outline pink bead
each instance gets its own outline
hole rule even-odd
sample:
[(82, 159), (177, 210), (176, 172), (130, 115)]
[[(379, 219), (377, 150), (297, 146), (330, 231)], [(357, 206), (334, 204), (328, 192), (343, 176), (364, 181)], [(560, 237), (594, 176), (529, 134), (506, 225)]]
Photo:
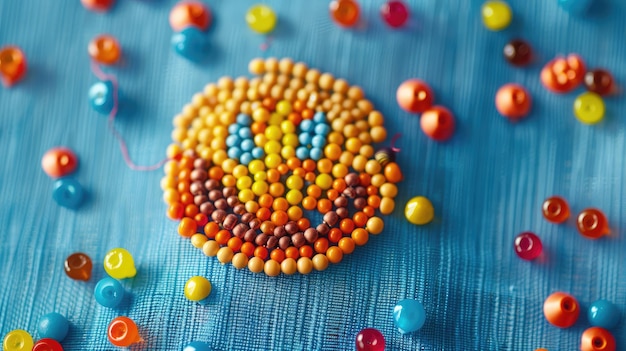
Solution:
[(380, 11), (384, 21), (392, 28), (397, 28), (401, 27), (405, 24), (408, 19), (409, 15), (409, 11), (407, 5), (403, 1), (397, 0), (392, 0), (383, 4)]
[(356, 351), (385, 351), (385, 341), (384, 337), (381, 332), (375, 329), (371, 328), (367, 328), (362, 330), (357, 334), (356, 341)]
[(532, 260), (536, 258), (541, 254), (542, 250), (542, 244), (540, 238), (532, 232), (525, 232), (518, 235), (515, 239), (514, 244), (514, 248), (516, 253), (521, 259), (528, 260)]

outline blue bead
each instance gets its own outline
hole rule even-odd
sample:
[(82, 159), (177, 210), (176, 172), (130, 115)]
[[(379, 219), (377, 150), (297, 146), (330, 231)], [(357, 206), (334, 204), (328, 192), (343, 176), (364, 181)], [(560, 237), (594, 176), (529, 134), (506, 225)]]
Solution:
[(229, 134), (234, 135), (238, 134), (239, 130), (241, 126), (238, 124), (234, 123), (229, 126), (228, 129)]
[(575, 15), (584, 15), (589, 9), (594, 1), (595, 0), (559, 0), (559, 5), (566, 11)]
[(426, 314), (423, 305), (418, 301), (410, 299), (406, 299), (398, 302), (398, 303), (394, 308), (393, 313), (394, 321), (399, 331), (403, 334), (413, 332), (419, 330), (424, 325), (426, 318)]
[(323, 136), (320, 135), (316, 135), (312, 138), (311, 142), (312, 146), (318, 148), (322, 148), (324, 147), (326, 142), (326, 138)]
[(239, 159), (242, 153), (241, 149), (240, 149), (237, 147), (230, 147), (227, 152), (228, 157), (232, 159)]
[(207, 58), (208, 50), (208, 38), (204, 33), (195, 27), (191, 26), (186, 28), (179, 33), (174, 34), (171, 41), (174, 51), (183, 57), (193, 62), (200, 62)]
[(48, 338), (53, 339), (60, 342), (67, 336), (69, 328), (69, 323), (67, 319), (62, 315), (58, 313), (52, 312), (54, 313), (49, 313), (43, 316), (39, 319), (38, 328), (37, 330), (40, 338)]
[(71, 209), (75, 209), (79, 207), (83, 200), (84, 192), (82, 187), (79, 182), (72, 178), (62, 178), (57, 180), (54, 184), (53, 194), (52, 194), (54, 201), (61, 206), (66, 207)]
[(255, 147), (252, 151), (252, 155), (254, 159), (259, 159), (263, 157), (264, 156), (264, 152), (263, 148), (259, 147)]
[(120, 305), (124, 298), (125, 291), (122, 285), (115, 279), (107, 277), (100, 280), (97, 284), (94, 291), (94, 295), (97, 302), (101, 305), (105, 307), (111, 308), (115, 308)]
[(299, 141), (301, 145), (309, 145), (311, 144), (311, 140), (312, 138), (310, 134), (306, 133), (301, 133), (298, 138)]
[(314, 115), (313, 120), (314, 122), (319, 123), (327, 123), (326, 116), (323, 112), (318, 112)]
[(252, 138), (253, 136), (250, 128), (248, 127), (243, 127), (239, 129), (238, 135), (243, 139)]
[(91, 86), (89, 90), (88, 95), (91, 107), (97, 112), (104, 115), (108, 115), (113, 108), (114, 104), (114, 89), (112, 81), (100, 81)]
[(252, 156), (249, 152), (245, 152), (241, 154), (240, 159), (240, 163), (244, 165), (248, 165), (254, 158)]
[(254, 141), (251, 139), (246, 139), (241, 142), (240, 147), (242, 150), (248, 152), (252, 150), (255, 146)]
[(302, 131), (307, 132), (311, 131), (312, 130), (314, 126), (312, 121), (307, 119), (303, 120), (302, 120), (299, 126)]
[(244, 114), (239, 114), (237, 117), (236, 122), (237, 120), (237, 124), (244, 126), (250, 126), (252, 122), (251, 118), (248, 115)]
[(319, 135), (326, 136), (328, 135), (330, 131), (330, 127), (326, 124), (320, 124), (316, 125), (314, 130), (315, 134)]
[(186, 345), (183, 351), (211, 351), (211, 349), (207, 343), (195, 341)]
[(307, 147), (301, 146), (296, 149), (296, 157), (301, 160), (304, 160), (308, 158), (309, 156), (309, 150)]
[(241, 140), (238, 135), (230, 135), (226, 138), (226, 142), (225, 140), (227, 146), (230, 147), (238, 146), (241, 142)]
[(323, 154), (322, 149), (320, 148), (314, 147), (310, 149), (309, 154), (310, 154), (310, 158), (316, 161), (320, 160), (322, 158)]
[(618, 325), (621, 318), (621, 314), (619, 308), (614, 304), (609, 301), (605, 300), (598, 300), (593, 302), (590, 306), (588, 313), (588, 317), (589, 321), (592, 326), (601, 327), (607, 329), (612, 329)]

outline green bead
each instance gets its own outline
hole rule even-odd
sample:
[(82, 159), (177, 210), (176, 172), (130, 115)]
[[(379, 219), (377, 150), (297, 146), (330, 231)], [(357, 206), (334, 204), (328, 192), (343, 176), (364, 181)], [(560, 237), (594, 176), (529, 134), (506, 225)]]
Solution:
[(595, 124), (599, 122), (604, 118), (605, 110), (605, 106), (603, 100), (600, 95), (592, 92), (585, 92), (577, 97), (574, 103), (574, 114), (579, 121), (586, 124)]
[(262, 34), (266, 34), (270, 32), (274, 29), (276, 25), (277, 19), (275, 12), (268, 6), (259, 4), (251, 7), (248, 11), (246, 15), (246, 21), (249, 27), (256, 32)]
[(502, 1), (489, 1), (484, 3), (482, 9), (482, 16), (483, 22), (486, 28), (493, 31), (499, 31), (504, 29), (509, 26), (512, 20), (512, 12), (508, 4)]

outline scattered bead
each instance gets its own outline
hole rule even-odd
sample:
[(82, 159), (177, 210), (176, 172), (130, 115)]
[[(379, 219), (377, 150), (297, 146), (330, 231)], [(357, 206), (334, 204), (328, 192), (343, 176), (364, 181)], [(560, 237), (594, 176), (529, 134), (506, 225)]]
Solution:
[(407, 21), (409, 17), (409, 10), (407, 4), (404, 3), (404, 1), (396, 0), (390, 0), (383, 4), (380, 11), (383, 19), (390, 27), (394, 28), (398, 28), (404, 26)]
[(592, 92), (585, 92), (577, 97), (574, 103), (574, 114), (579, 121), (586, 124), (595, 124), (603, 120), (605, 112), (605, 106), (603, 100), (600, 95)]
[(75, 154), (71, 149), (63, 147), (56, 147), (47, 151), (44, 155), (41, 162), (42, 168), (47, 175), (53, 178), (60, 178), (69, 175), (75, 171), (78, 164), (78, 160)]
[(108, 327), (107, 331), (108, 339), (113, 346), (124, 347), (128, 347), (132, 345), (141, 341), (141, 338), (137, 326), (134, 321), (127, 317), (118, 317), (112, 320)]
[(246, 14), (245, 18), (248, 25), (252, 30), (260, 34), (265, 34), (269, 33), (273, 31), (276, 25), (277, 21), (277, 17), (275, 13), (272, 8), (266, 5), (258, 4), (251, 7)]
[(373, 328), (367, 328), (362, 330), (357, 334), (356, 339), (356, 351), (385, 351), (385, 341), (384, 337), (381, 332)]
[(175, 52), (181, 56), (193, 62), (200, 63), (208, 57), (209, 49), (209, 42), (207, 36), (199, 29), (192, 26), (184, 29), (180, 32), (172, 35), (171, 44)]
[(208, 279), (201, 276), (192, 276), (186, 283), (184, 289), (184, 293), (186, 298), (192, 301), (195, 301), (201, 304), (206, 304), (209, 296), (212, 290), (212, 286)]
[(64, 268), (66, 273), (71, 279), (78, 280), (88, 281), (90, 279), (92, 270), (92, 262), (89, 256), (85, 254), (81, 253), (75, 253), (67, 257), (64, 264)]
[(590, 306), (588, 312), (588, 320), (592, 326), (600, 327), (606, 329), (612, 329), (616, 327), (619, 323), (621, 318), (621, 313), (619, 309), (616, 305), (611, 302), (607, 300), (595, 300)]
[(575, 324), (580, 314), (580, 307), (577, 300), (572, 296), (562, 292), (556, 292), (551, 295), (545, 300), (543, 308), (544, 315), (548, 322), (553, 325), (560, 328), (568, 328)]
[(397, 101), (401, 108), (408, 112), (415, 113), (422, 113), (431, 108), (434, 98), (434, 96), (431, 89), (427, 83), (418, 79), (409, 79), (401, 84), (397, 89), (396, 96)]
[(27, 62), (24, 54), (20, 48), (13, 46), (0, 48), (0, 79), (5, 87), (9, 87), (17, 83), (25, 76), (27, 69)]
[(112, 65), (118, 62), (121, 56), (121, 48), (119, 43), (113, 36), (107, 35), (101, 35), (91, 40), (88, 46), (88, 52), (90, 56), (95, 62), (106, 65)]
[(38, 335), (42, 338), (46, 338), (53, 339), (60, 342), (65, 339), (69, 330), (69, 323), (67, 319), (62, 315), (58, 313), (52, 312), (54, 313), (49, 313), (43, 316), (39, 319), (38, 328)]
[(112, 110), (115, 104), (114, 87), (113, 83), (110, 81), (100, 81), (91, 86), (89, 90), (88, 95), (91, 107), (97, 112), (104, 115), (108, 115)]
[(503, 52), (505, 59), (510, 63), (515, 66), (523, 66), (527, 65), (531, 62), (532, 58), (532, 49), (530, 45), (525, 41), (520, 39), (514, 39), (505, 45)]
[(107, 253), (104, 260), (104, 268), (107, 274), (116, 279), (120, 279), (131, 278), (136, 275), (136, 270), (133, 257), (128, 251), (122, 248), (114, 248)]
[(559, 0), (559, 4), (563, 9), (572, 14), (577, 15), (584, 15), (589, 9), (594, 0)]
[(589, 239), (597, 239), (605, 235), (608, 235), (610, 231), (608, 221), (605, 216), (603, 212), (597, 209), (592, 208), (583, 210), (577, 217), (577, 227), (580, 234)]
[(511, 9), (507, 3), (503, 1), (488, 1), (483, 4), (482, 9), (482, 15), (483, 23), (487, 29), (494, 31), (499, 31), (504, 29), (508, 27), (512, 20), (512, 13)]
[(186, 345), (183, 351), (212, 351), (210, 347), (207, 343), (195, 341)]
[(422, 114), (420, 121), (420, 124), (423, 131), (427, 136), (436, 141), (446, 141), (453, 136), (455, 128), (455, 121), (454, 117), (450, 111), (444, 107), (440, 106), (433, 106)]
[(545, 200), (542, 206), (542, 211), (545, 219), (550, 222), (559, 224), (565, 222), (569, 218), (570, 212), (569, 206), (566, 200), (562, 198), (557, 196), (553, 196)]
[(33, 347), (31, 351), (64, 351), (64, 350), (61, 344), (57, 341), (53, 339), (47, 338), (43, 338), (36, 342)]
[(109, 277), (105, 277), (98, 282), (95, 287), (94, 291), (94, 295), (97, 302), (101, 305), (108, 308), (115, 308), (119, 306), (122, 302), (125, 295), (125, 291), (122, 285), (115, 279)]
[(79, 182), (74, 179), (65, 177), (67, 178), (62, 178), (55, 181), (52, 196), (54, 200), (58, 205), (71, 209), (77, 209), (81, 205), (84, 196), (84, 192), (82, 187)]
[(170, 25), (173, 31), (178, 32), (190, 27), (196, 28), (202, 31), (206, 31), (210, 26), (212, 19), (211, 13), (207, 6), (202, 2), (198, 1), (181, 1), (174, 6), (171, 11), (169, 17)]
[(82, 5), (87, 9), (92, 11), (99, 12), (105, 12), (111, 9), (115, 1), (116, 0), (81, 0)]
[(499, 89), (496, 95), (495, 104), (496, 102), (496, 107), (499, 113), (514, 122), (518, 121), (526, 116), (531, 109), (532, 101), (530, 94), (525, 88), (517, 84), (506, 84)]
[(334, 22), (340, 26), (345, 27), (353, 27), (358, 23), (360, 15), (360, 7), (358, 3), (354, 0), (333, 0), (330, 4), (330, 15)]
[(547, 63), (543, 68), (540, 75), (541, 81), (545, 88), (556, 93), (567, 93), (573, 90), (583, 82), (586, 70), (585, 64), (581, 57), (575, 54), (571, 54), (566, 57), (558, 57)]
[(424, 325), (426, 318), (426, 313), (422, 304), (416, 300), (410, 299), (405, 299), (398, 302), (393, 311), (393, 315), (395, 324), (401, 334), (410, 333), (419, 330)]
[(613, 335), (608, 331), (602, 328), (598, 327), (591, 327), (584, 331), (581, 338), (581, 342), (580, 351), (615, 351), (617, 348), (615, 339)]
[(5, 335), (3, 342), (3, 347), (4, 351), (31, 351), (34, 345), (32, 337), (29, 333), (24, 330), (17, 329), (9, 332)]
[(532, 260), (536, 258), (541, 254), (542, 250), (542, 243), (539, 237), (535, 234), (531, 232), (525, 232), (518, 235), (515, 239), (514, 244), (514, 248), (517, 255), (521, 258), (525, 260)]
[(434, 209), (432, 204), (428, 198), (422, 196), (418, 196), (413, 198), (408, 201), (405, 207), (405, 216), (409, 222), (418, 225), (424, 225), (431, 222), (434, 217)]
[(610, 72), (602, 69), (597, 69), (595, 70), (589, 71), (585, 74), (584, 81), (586, 88), (590, 91), (602, 96), (610, 95), (615, 89), (614, 84), (614, 80)]

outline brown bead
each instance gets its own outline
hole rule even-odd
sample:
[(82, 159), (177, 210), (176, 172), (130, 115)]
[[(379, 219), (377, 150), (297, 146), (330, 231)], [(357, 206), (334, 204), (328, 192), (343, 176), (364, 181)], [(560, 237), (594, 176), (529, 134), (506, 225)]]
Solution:
[(213, 220), (214, 221), (218, 223), (222, 223), (226, 217), (227, 215), (226, 211), (219, 209), (217, 209), (212, 213), (211, 217)]
[(236, 215), (232, 214), (228, 214), (224, 220), (223, 225), (224, 229), (228, 230), (232, 230), (238, 222), (238, 219)]
[(330, 230), (330, 227), (325, 223), (320, 223), (316, 228), (317, 232), (319, 232), (319, 234), (323, 236), (327, 235)]
[(217, 199), (214, 203), (214, 206), (218, 209), (227, 211), (229, 207), (226, 200), (222, 198), (219, 198), (221, 199)]
[(367, 201), (365, 198), (361, 197), (357, 198), (356, 198), (353, 203), (354, 207), (358, 210), (361, 210), (367, 206)]
[(282, 225), (280, 226), (276, 226), (273, 233), (275, 237), (280, 238), (287, 235), (287, 232), (284, 226)]
[(344, 189), (343, 194), (344, 195), (349, 198), (354, 198), (356, 195), (356, 190), (353, 188), (349, 187), (349, 188)]
[(209, 169), (209, 162), (202, 158), (197, 158), (194, 162), (194, 168), (199, 169), (206, 170), (208, 167)]
[(240, 203), (238, 197), (233, 195), (234, 196), (230, 196), (227, 198), (227, 202), (230, 207), (233, 207)]
[(222, 192), (216, 189), (209, 191), (208, 196), (211, 201), (215, 201), (222, 198)]
[(344, 207), (348, 206), (348, 200), (344, 195), (337, 197), (334, 202), (335, 207), (339, 208), (340, 207)]
[(284, 250), (291, 246), (291, 237), (289, 236), (284, 236), (279, 239), (279, 247)]
[(306, 240), (303, 233), (301, 232), (299, 232), (291, 236), (291, 240), (294, 246), (298, 248), (299, 248), (306, 244)]
[(335, 211), (339, 217), (340, 219), (344, 219), (344, 218), (348, 217), (348, 212), (347, 208), (343, 207), (339, 208), (338, 207)]
[(219, 188), (219, 184), (216, 180), (212, 179), (209, 179), (204, 183), (205, 189), (209, 191), (218, 189)]
[(263, 233), (259, 234), (258, 234), (255, 239), (255, 244), (259, 246), (263, 246), (267, 243), (269, 236)]
[(273, 233), (275, 226), (271, 221), (265, 221), (261, 224), (260, 229), (261, 230), (263, 234), (264, 233), (269, 235)]
[(246, 231), (244, 235), (244, 240), (247, 242), (254, 242), (257, 236), (257, 231), (253, 229), (250, 229)]
[(519, 39), (515, 39), (506, 44), (504, 48), (503, 52), (505, 59), (513, 65), (518, 66), (522, 66), (526, 65), (530, 63), (532, 58), (532, 49), (530, 45), (526, 42)]
[(244, 223), (248, 223), (253, 219), (255, 218), (255, 215), (251, 213), (245, 212), (241, 217), (241, 221)]
[(235, 214), (242, 215), (247, 213), (245, 207), (246, 206), (242, 204), (238, 204), (233, 207), (233, 211)]
[(215, 209), (214, 205), (213, 204), (209, 202), (204, 202), (206, 203), (201, 204), (199, 210), (200, 208), (200, 212), (208, 216), (209, 215), (211, 215)]
[(206, 193), (206, 190), (205, 190), (202, 182), (200, 181), (194, 181), (190, 186), (190, 191), (192, 195), (201, 195)]
[(255, 229), (255, 230), (260, 228), (262, 221), (260, 219), (256, 218), (254, 218), (248, 223), (250, 227), (250, 228)]
[(307, 242), (310, 243), (314, 243), (318, 238), (319, 234), (317, 230), (313, 228), (309, 228), (304, 231), (304, 236)]
[(325, 223), (326, 223), (331, 227), (335, 225), (338, 222), (339, 218), (335, 211), (330, 211), (325, 214), (324, 215), (323, 219)]
[(266, 243), (266, 247), (269, 249), (273, 249), (273, 248), (277, 247), (279, 240), (279, 239), (273, 236), (270, 236), (267, 241)]
[(239, 223), (234, 227), (232, 231), (234, 236), (239, 237), (237, 238), (243, 239), (246, 233), (249, 229), (249, 227), (244, 223)]
[(81, 280), (86, 281), (90, 279), (92, 270), (92, 262), (89, 256), (85, 254), (81, 253), (75, 253), (66, 258), (64, 265), (66, 274), (72, 279), (77, 280)]
[(287, 233), (287, 234), (292, 235), (296, 233), (299, 229), (297, 222), (293, 221), (289, 221), (284, 226)]
[(364, 197), (368, 195), (367, 193), (367, 189), (366, 188), (362, 186), (359, 186), (355, 188), (356, 192), (356, 196), (360, 197)]
[(351, 187), (356, 186), (359, 184), (359, 178), (358, 174), (354, 173), (350, 173), (346, 175), (344, 179), (346, 182), (347, 186)]
[(198, 195), (194, 196), (194, 204), (198, 206), (199, 206), (208, 201), (208, 196), (203, 194), (202, 195)]
[(208, 176), (207, 172), (205, 170), (201, 169), (195, 169), (190, 173), (190, 177), (192, 181), (199, 181), (203, 182), (207, 180)]
[(586, 87), (589, 91), (594, 92), (600, 95), (610, 95), (613, 91), (613, 83), (614, 81), (612, 76), (609, 72), (602, 69), (598, 69), (589, 71), (585, 74), (584, 81)]
[(236, 188), (232, 187), (225, 187), (223, 190), (223, 196), (227, 198), (231, 196), (237, 195), (238, 192)]

